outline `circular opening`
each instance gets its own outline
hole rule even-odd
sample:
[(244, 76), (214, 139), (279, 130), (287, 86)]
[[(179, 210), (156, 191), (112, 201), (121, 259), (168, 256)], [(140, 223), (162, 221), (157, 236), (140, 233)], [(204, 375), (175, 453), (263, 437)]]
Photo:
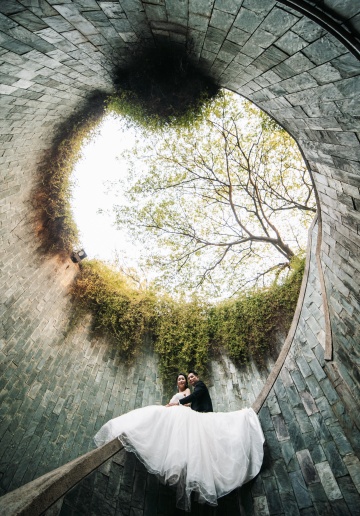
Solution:
[[(203, 110), (203, 118), (183, 128), (169, 126), (164, 130), (143, 127), (137, 135), (132, 127), (130, 148), (126, 158), (131, 161), (131, 173), (124, 169), (125, 161), (115, 160), (120, 149), (116, 146), (116, 138), (126, 141), (127, 135), (120, 119), (115, 140), (111, 140), (104, 121), (98, 149), (93, 141), (88, 142), (90, 157), (82, 162), (83, 177), (88, 187), (92, 177), (100, 176), (107, 185), (104, 206), (98, 204), (100, 197), (98, 183), (85, 193), (84, 202), (102, 220), (109, 210), (111, 195), (123, 195), (124, 184), (131, 188), (126, 206), (116, 198), (112, 216), (130, 231), (139, 227), (140, 244), (124, 259), (124, 235), (120, 235), (120, 247), (116, 252), (116, 263), (108, 266), (101, 261), (110, 255), (101, 255), (102, 248), (90, 253), (86, 242), (82, 243), (90, 258), (96, 254), (100, 261), (83, 262), (73, 292), (82, 308), (90, 308), (95, 315), (95, 326), (114, 337), (126, 357), (131, 357), (137, 352), (145, 333), (150, 334), (161, 357), (160, 367), (165, 378), (171, 378), (176, 370), (192, 366), (204, 371), (211, 356), (223, 351), (240, 364), (251, 358), (263, 364), (267, 355), (278, 351), (290, 325), (299, 292), (304, 261), (301, 257), (301, 244), (306, 247), (306, 230), (315, 210), (311, 181), (296, 145), (284, 130), (253, 105), (228, 92), (224, 92)], [(207, 276), (201, 268), (201, 247), (213, 249), (215, 236), (222, 258), (215, 254), (205, 265), (205, 273), (211, 272), (208, 289), (204, 283)], [(180, 289), (176, 273), (181, 272), (184, 248), (189, 256), (188, 285)], [(197, 226), (214, 240), (203, 246), (205, 239), (189, 233)], [(255, 260), (262, 268), (254, 277), (262, 282), (262, 288), (249, 289), (254, 276)], [(112, 153), (117, 171), (111, 171), (111, 180), (105, 178), (105, 171), (111, 169), (108, 159)], [(95, 223), (85, 215), (89, 239)], [(236, 239), (233, 250), (222, 250)], [(121, 175), (120, 190), (113, 177)], [(115, 119), (110, 117), (107, 123), (114, 128)], [(167, 271), (160, 258), (171, 264)], [(290, 248), (290, 241), (296, 244), (296, 252)], [(158, 222), (155, 228), (150, 224), (156, 217)], [(291, 216), (291, 212), (299, 212), (300, 218)], [(167, 238), (177, 230), (175, 240)], [(224, 264), (228, 254), (234, 260)], [(223, 289), (216, 292), (216, 280)], [(164, 242), (171, 248), (164, 253)], [(241, 288), (236, 284), (239, 279), (243, 281)], [(148, 277), (141, 275), (146, 268)], [(245, 273), (246, 262), (251, 265)]]

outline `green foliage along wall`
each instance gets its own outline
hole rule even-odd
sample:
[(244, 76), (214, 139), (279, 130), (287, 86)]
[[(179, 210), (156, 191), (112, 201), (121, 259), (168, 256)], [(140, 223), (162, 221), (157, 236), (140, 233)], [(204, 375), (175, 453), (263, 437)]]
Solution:
[(117, 342), (125, 360), (131, 360), (140, 348), (146, 333), (150, 333), (156, 351), (160, 358), (160, 370), (165, 386), (169, 385), (177, 371), (185, 371), (192, 366), (205, 375), (210, 358), (220, 351), (224, 351), (238, 363), (243, 363), (252, 358), (259, 364), (273, 349), (276, 334), (286, 332), (290, 326), (300, 288), (304, 266), (304, 259), (293, 259), (291, 272), (283, 283), (274, 283), (271, 287), (250, 291), (235, 298), (216, 304), (206, 302), (194, 296), (191, 300), (176, 300), (166, 296), (160, 296), (151, 290), (140, 290), (132, 286), (127, 278), (108, 266), (98, 261), (83, 262), (72, 290), (76, 303), (78, 317), (84, 310), (93, 312), (94, 331), (104, 333)]
[(72, 185), (71, 176), (75, 165), (81, 157), (83, 146), (95, 136), (98, 127), (105, 112), (105, 95), (101, 93), (94, 93), (87, 101), (85, 105), (60, 126), (50, 148), (45, 153), (37, 173), (37, 182), (33, 194), (33, 202), (36, 212), (37, 233), (41, 240), (41, 246), (45, 252), (67, 256), (78, 243), (79, 239), (78, 229), (74, 221), (71, 206)]

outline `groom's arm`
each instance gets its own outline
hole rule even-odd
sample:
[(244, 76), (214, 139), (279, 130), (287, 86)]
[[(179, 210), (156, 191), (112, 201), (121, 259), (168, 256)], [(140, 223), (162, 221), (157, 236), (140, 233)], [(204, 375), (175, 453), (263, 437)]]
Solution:
[(199, 382), (195, 387), (193, 393), (179, 400), (179, 404), (180, 404), (184, 405), (192, 402), (196, 399), (200, 398), (207, 390), (206, 386), (203, 382)]

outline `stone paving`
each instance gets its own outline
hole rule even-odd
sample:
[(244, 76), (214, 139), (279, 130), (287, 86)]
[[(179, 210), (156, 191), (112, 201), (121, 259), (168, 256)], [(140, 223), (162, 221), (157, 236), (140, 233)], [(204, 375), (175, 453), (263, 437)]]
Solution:
[[(1, 294), (0, 359), (1, 363), (0, 494), (5, 492), (88, 450), (95, 427), (114, 414), (162, 398), (161, 390), (156, 378), (156, 358), (144, 351), (136, 367), (127, 371), (114, 350), (88, 336), (88, 320), (73, 335), (65, 335), (71, 308), (66, 291), (77, 269), (72, 263), (41, 257), (32, 220), (32, 189), (43, 151), (50, 145), (58, 125), (69, 117), (96, 90), (111, 93), (113, 68), (129, 63), (139, 41), (149, 47), (159, 40), (182, 45), (190, 41), (193, 61), (223, 85), (244, 95), (277, 119), (298, 141), (314, 177), (321, 205), (322, 227), (321, 261), (324, 273), (334, 349), (333, 361), (323, 364), (324, 331), (319, 284), (308, 293), (294, 344), (281, 374), (260, 414), (268, 440), (268, 459), (258, 481), (231, 498), (223, 512), (231, 513), (230, 505), (243, 507), (243, 514), (272, 514), (357, 514), (359, 506), (359, 421), (360, 263), (359, 86), (360, 66), (356, 57), (360, 26), (360, 4), (353, 0), (329, 0), (325, 2), (256, 0), (125, 0), (109, 2), (90, 0), (10, 0), (0, 3), (0, 282)], [(263, 382), (256, 371), (235, 371), (226, 360), (213, 366), (215, 391), (226, 387), (226, 377), (231, 378), (227, 395), (222, 390), (217, 407), (230, 411), (253, 399)], [(303, 16), (297, 8), (311, 7), (315, 18), (323, 12), (352, 38), (354, 55), (339, 40), (315, 22)], [(113, 397), (123, 380), (129, 387), (113, 406)], [(126, 505), (131, 514), (143, 514), (138, 502)], [(100, 482), (113, 477), (98, 471)], [(151, 387), (143, 373), (150, 370)], [(142, 470), (120, 464), (127, 471)], [(172, 498), (168, 491), (158, 499)], [(133, 473), (128, 474), (126, 482), (130, 485)]]

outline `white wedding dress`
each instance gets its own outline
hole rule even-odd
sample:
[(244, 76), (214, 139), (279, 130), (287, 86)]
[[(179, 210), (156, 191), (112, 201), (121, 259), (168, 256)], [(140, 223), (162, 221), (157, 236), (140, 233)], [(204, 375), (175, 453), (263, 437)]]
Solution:
[[(94, 438), (96, 445), (100, 446), (117, 437), (128, 451), (134, 452), (150, 473), (156, 474), (164, 483), (177, 486), (177, 507), (189, 511), (191, 491), (196, 493), (195, 498), (198, 502), (217, 506), (217, 499), (225, 495), (255, 477), (262, 466), (264, 436), (256, 413), (250, 408), (228, 413), (199, 413), (181, 405), (169, 407), (155, 405), (137, 409), (109, 421), (99, 431)], [(182, 395), (177, 393), (171, 401), (178, 400)]]

